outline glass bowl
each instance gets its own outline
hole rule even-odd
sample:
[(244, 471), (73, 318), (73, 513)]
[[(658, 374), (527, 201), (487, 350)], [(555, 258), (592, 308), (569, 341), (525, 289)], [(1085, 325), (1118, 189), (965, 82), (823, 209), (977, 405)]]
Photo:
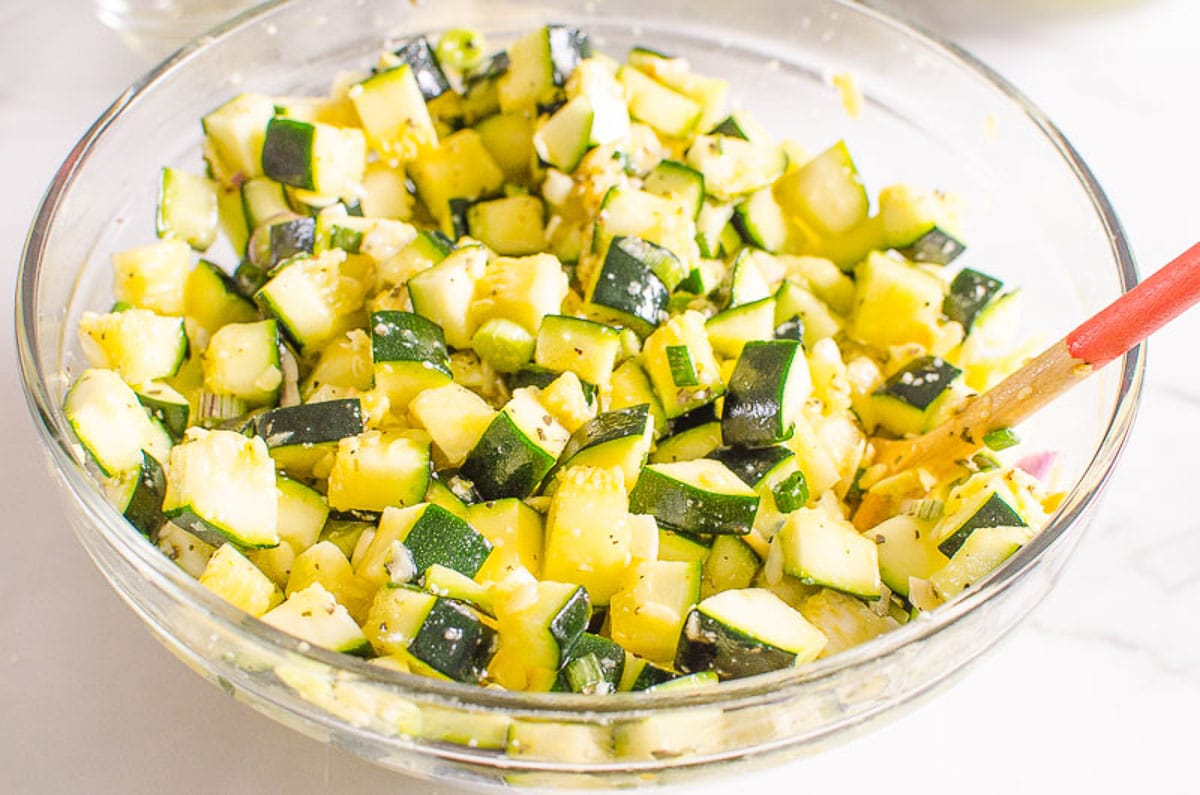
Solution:
[[(18, 281), (17, 334), (26, 395), (76, 533), (107, 579), (166, 646), (204, 677), (274, 719), (391, 768), (460, 782), (584, 786), (675, 782), (779, 761), (816, 751), (889, 715), (950, 680), (1009, 631), (1046, 594), (1086, 526), (1132, 424), (1143, 375), (1143, 350), (1136, 349), (1029, 421), (1021, 430), (1030, 449), (1056, 450), (1067, 496), (1046, 529), (976, 588), (916, 621), (845, 652), (806, 666), (685, 693), (619, 694), (604, 698), (495, 691), (390, 672), (300, 641), (244, 614), (210, 593), (143, 539), (109, 504), (86, 467), (60, 410), (65, 388), (84, 365), (75, 334), (79, 313), (111, 303), (109, 252), (150, 241), (159, 165), (199, 166), (199, 116), (242, 89), (284, 96), (325, 91), (338, 68), (363, 67), (393, 38), (471, 24), (497, 45), (550, 20), (587, 28), (597, 49), (621, 57), (636, 42), (688, 57), (697, 71), (728, 77), (734, 106), (746, 107), (770, 128), (819, 148), (845, 137), (871, 189), (901, 181), (949, 189), (969, 199), (968, 263), (998, 275), (1025, 291), (1025, 326), (1051, 341), (1137, 282), (1132, 257), (1114, 212), (1083, 162), (1053, 125), (1003, 80), (953, 46), (859, 5), (841, 0), (784, 0), (746, 4), (673, 0), (440, 0), (426, 4), (387, 0), (300, 0), (262, 6), (184, 48), (116, 100), (71, 152), (49, 189), (30, 232)], [(513, 723), (540, 724), (556, 741), (537, 756), (504, 745)], [(862, 117), (849, 119), (829, 78), (842, 71), (855, 74), (864, 97)]]

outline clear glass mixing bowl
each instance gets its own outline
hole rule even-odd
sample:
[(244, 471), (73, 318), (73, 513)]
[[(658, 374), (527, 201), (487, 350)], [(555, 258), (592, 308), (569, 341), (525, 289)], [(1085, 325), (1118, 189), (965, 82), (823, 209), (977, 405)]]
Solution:
[[(773, 129), (819, 147), (845, 137), (872, 189), (901, 180), (945, 188), (969, 198), (968, 262), (1025, 290), (1025, 326), (1052, 340), (1136, 283), (1134, 264), (1114, 212), (1084, 164), (1057, 130), (1007, 83), (956, 48), (849, 1), (819, 0), (732, 3), (673, 0), (439, 0), (422, 4), (383, 0), (300, 0), (264, 6), (186, 47), (118, 99), (76, 146), (51, 185), (31, 230), (18, 282), (17, 331), (25, 391), (76, 533), (107, 578), (162, 642), (194, 669), (235, 697), (288, 725), (396, 769), (453, 780), (556, 785), (636, 785), (723, 774), (812, 752), (888, 716), (954, 677), (1010, 630), (1046, 593), (1084, 530), (1132, 423), (1145, 365), (1140, 347), (1051, 406), (1021, 430), (1029, 447), (1058, 451), (1068, 496), (1046, 530), (977, 588), (917, 621), (848, 651), (804, 667), (685, 693), (621, 694), (610, 697), (500, 692), (393, 673), (303, 643), (251, 618), (202, 588), (123, 521), (91, 478), (60, 410), (65, 387), (84, 365), (74, 334), (80, 313), (111, 303), (109, 252), (151, 240), (158, 165), (199, 166), (199, 116), (242, 89), (284, 95), (325, 92), (336, 69), (366, 66), (391, 38), (469, 25), (483, 30), (495, 46), (550, 20), (585, 27), (597, 48), (621, 57), (636, 42), (689, 57), (696, 70), (728, 77), (733, 99)], [(540, 758), (504, 751), (506, 728), (517, 721), (546, 723), (560, 742)], [(865, 98), (862, 118), (848, 119), (829, 77), (854, 72)]]

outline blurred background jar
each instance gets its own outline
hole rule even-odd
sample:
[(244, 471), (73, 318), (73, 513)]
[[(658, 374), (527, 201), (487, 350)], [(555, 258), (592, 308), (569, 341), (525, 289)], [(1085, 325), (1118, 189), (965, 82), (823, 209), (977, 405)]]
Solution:
[(190, 40), (222, 22), (257, 4), (256, 0), (94, 0), (95, 14), (103, 24), (117, 32), (128, 47), (153, 60), (164, 57)]

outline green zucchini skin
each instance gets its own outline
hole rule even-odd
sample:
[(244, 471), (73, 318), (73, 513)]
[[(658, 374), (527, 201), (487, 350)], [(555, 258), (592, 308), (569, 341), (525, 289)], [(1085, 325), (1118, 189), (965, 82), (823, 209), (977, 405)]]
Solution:
[(649, 404), (639, 405), (618, 409), (600, 414), (580, 427), (571, 437), (563, 451), (563, 457), (566, 461), (581, 450), (633, 435), (642, 435), (649, 416)]
[(474, 577), (492, 551), (492, 543), (462, 519), (439, 506), (431, 504), (427, 507), (410, 530), (403, 543), (411, 553), (418, 575), (422, 575), (431, 565), (438, 564), (454, 570), (468, 577)]
[(875, 394), (893, 397), (923, 412), (949, 387), (950, 383), (960, 376), (962, 371), (939, 357), (919, 357), (888, 379)]
[(451, 89), (449, 82), (434, 51), (425, 36), (418, 36), (407, 40), (392, 52), (402, 61), (408, 64), (426, 102), (435, 99)]
[(715, 403), (707, 403), (678, 416), (669, 421), (669, 435), (675, 435), (696, 427), (714, 422), (719, 422), (721, 418), (717, 415)]
[(650, 421), (648, 403), (602, 413), (584, 423), (571, 436), (559, 457), (560, 464), (567, 465), (573, 457), (584, 450), (621, 439), (632, 437), (641, 437), (645, 430), (646, 423)]
[(526, 387), (536, 387), (543, 390), (561, 375), (547, 368), (531, 364), (525, 364), (512, 373), (506, 375), (505, 383), (510, 391)]
[(932, 227), (910, 244), (899, 249), (899, 252), (912, 261), (944, 265), (949, 264), (965, 251), (966, 245), (953, 236), (936, 226)]
[(361, 403), (358, 398), (343, 399), (276, 408), (256, 416), (251, 422), (250, 433), (263, 439), (269, 449), (285, 447), (334, 443), (343, 438), (360, 434), (365, 429)]
[(588, 690), (579, 688), (573, 680), (571, 668), (590, 655), (594, 657), (601, 676), (600, 680), (585, 683), (595, 692), (603, 688), (607, 692), (615, 692), (624, 672), (626, 654), (624, 648), (611, 639), (588, 632), (583, 632), (567, 654), (557, 681), (552, 689), (558, 691), (589, 692)]
[(791, 367), (807, 367), (800, 343), (793, 340), (770, 340), (747, 343), (737, 362), (727, 390), (722, 418), (722, 436), (726, 443), (750, 447), (768, 446), (784, 441), (792, 435), (793, 428), (785, 419), (787, 408), (784, 404), (784, 389)]
[(264, 174), (281, 183), (308, 190), (314, 189), (314, 177), (311, 167), (311, 156), (316, 130), (310, 123), (275, 116), (268, 124), (262, 151), (262, 165)]
[(791, 340), (799, 342), (803, 342), (805, 329), (803, 319), (800, 315), (795, 315), (790, 318), (777, 325), (774, 330), (774, 339)]
[(260, 267), (247, 258), (242, 260), (235, 269), (232, 277), (237, 293), (247, 299), (252, 299), (270, 279), (267, 269)]
[(761, 642), (727, 625), (694, 607), (685, 622), (675, 660), (675, 668), (685, 674), (714, 671), (722, 679), (745, 677), (790, 667), (795, 664), (796, 655)]
[(990, 527), (1027, 526), (1025, 520), (998, 494), (993, 493), (983, 505), (963, 524), (938, 544), (938, 550), (951, 559), (976, 529)]
[(741, 125), (734, 115), (728, 115), (709, 131), (708, 135), (719, 135), (749, 141), (749, 135), (743, 130)]
[(408, 647), (408, 653), (455, 681), (472, 683), (480, 681), (486, 672), (487, 665), (496, 649), (496, 631), (482, 623), (472, 609), (465, 604), (451, 599), (436, 597), (417, 634)]
[(281, 265), (293, 257), (309, 255), (315, 250), (316, 224), (314, 217), (289, 214), (268, 218), (254, 229), (247, 243), (246, 254), (248, 262), (268, 276), (272, 276), (279, 270)]
[(371, 317), (372, 358), (374, 362), (416, 362), (449, 376), (453, 376), (442, 329), (439, 325), (418, 314), (393, 310), (374, 312)]
[(314, 249), (316, 224), (312, 217), (306, 216), (269, 224), (269, 244), (270, 256), (268, 267), (272, 267), (293, 256), (311, 254)]
[(190, 414), (190, 404), (186, 401), (178, 402), (167, 397), (155, 396), (143, 386), (135, 389), (138, 400), (147, 410), (151, 416), (162, 424), (174, 442), (178, 443), (182, 438), (189, 424)]
[(480, 84), (493, 81), (509, 71), (511, 60), (507, 51), (500, 51), (486, 58), (467, 74), (464, 79), (465, 87), (469, 93), (470, 89)]
[(554, 465), (555, 459), (528, 439), (508, 414), (501, 412), (492, 422), (462, 464), (458, 472), (470, 481), (483, 500), (495, 500), (510, 497), (524, 498), (533, 493)]
[(469, 211), (473, 203), (471, 200), (463, 198), (451, 198), (448, 202), (449, 237), (457, 241), (470, 233)]
[(167, 521), (162, 509), (166, 486), (165, 474), (162, 465), (151, 455), (143, 450), (141, 467), (137, 473), (133, 490), (123, 512), (124, 517), (139, 531), (153, 543), (157, 542), (158, 532)]
[(760, 499), (756, 496), (707, 492), (659, 472), (652, 466), (645, 466), (630, 494), (630, 512), (635, 513), (648, 513), (654, 515), (660, 526), (692, 535), (732, 533), (742, 535), (750, 532)]
[(756, 487), (764, 477), (782, 463), (795, 455), (792, 451), (780, 445), (755, 448), (727, 447), (713, 452), (708, 457), (720, 461), (750, 487)]
[(553, 617), (548, 626), (548, 630), (559, 648), (563, 651), (560, 659), (568, 659), (570, 650), (583, 635), (590, 621), (592, 610), (586, 589), (580, 586), (569, 596)]
[(643, 691), (665, 683), (677, 678), (676, 674), (668, 670), (647, 662), (639, 672), (631, 687), (631, 691)]
[(963, 327), (964, 331), (969, 333), (976, 317), (983, 309), (1002, 290), (1003, 282), (993, 277), (975, 270), (964, 268), (955, 277), (950, 284), (949, 291), (943, 303), (943, 313), (948, 319), (959, 322)]
[(672, 381), (678, 387), (699, 386), (698, 376), (689, 350), (686, 345), (667, 346), (666, 353)]
[(686, 674), (709, 672), (722, 680), (743, 677), (796, 666), (815, 659), (827, 645), (827, 637), (810, 623), (796, 610), (770, 591), (757, 588), (736, 588), (720, 591), (704, 599), (690, 610), (681, 630), (674, 662), (675, 669)]
[(648, 258), (664, 252), (674, 258), (674, 254), (639, 238), (619, 236), (612, 240), (589, 300), (594, 304), (614, 311), (620, 316), (631, 320), (636, 330), (644, 334), (659, 325), (661, 316), (666, 310), (670, 296), (669, 288), (649, 264)]

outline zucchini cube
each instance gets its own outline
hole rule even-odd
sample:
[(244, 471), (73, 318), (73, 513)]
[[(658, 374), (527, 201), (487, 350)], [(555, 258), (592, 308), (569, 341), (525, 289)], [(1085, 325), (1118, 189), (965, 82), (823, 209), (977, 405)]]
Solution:
[(182, 240), (167, 239), (153, 244), (125, 250), (111, 255), (114, 271), (113, 290), (116, 301), (164, 315), (182, 315), (184, 308), (185, 290), (191, 259), (188, 245)]
[(435, 323), (417, 314), (392, 310), (374, 312), (371, 316), (372, 358), (374, 366), (376, 388), (386, 394), (394, 411), (404, 411), (413, 398), (426, 389), (440, 387), (450, 382), (453, 376), (442, 329)]
[(365, 429), (361, 402), (358, 397), (275, 408), (258, 415), (251, 422), (250, 431), (264, 441), (277, 467), (298, 477), (311, 476), (313, 467), (320, 461), (333, 453), (340, 439), (359, 435)]
[(610, 606), (611, 637), (632, 654), (668, 666), (672, 664), (679, 636), (689, 612), (700, 600), (701, 564), (699, 560), (683, 561), (656, 560), (639, 562), (630, 570), (623, 588), (613, 595)]
[(427, 490), (430, 473), (430, 444), (427, 436), (418, 432), (368, 430), (363, 433), (341, 439), (338, 443), (328, 481), (328, 498), (330, 507), (336, 510), (382, 511), (386, 508), (414, 505), (422, 501)]
[(852, 337), (881, 349), (894, 345), (915, 343), (927, 349), (940, 339), (939, 318), (944, 300), (945, 285), (941, 280), (908, 263), (873, 251), (856, 270), (857, 287), (854, 306), (849, 320), (848, 331)]
[(798, 169), (787, 174), (778, 181), (774, 188), (775, 195), (780, 205), (788, 214), (797, 217), (821, 235), (828, 236), (845, 232), (867, 218), (869, 207), (868, 196), (849, 151), (844, 141), (839, 141)]
[(722, 437), (725, 444), (749, 447), (763, 447), (781, 442), (791, 437), (796, 419), (812, 391), (812, 384), (807, 361), (801, 344), (794, 340), (758, 340), (745, 343), (729, 382), (721, 421)]
[(275, 117), (268, 122), (262, 152), (262, 169), (267, 176), (281, 183), (331, 197), (353, 197), (362, 182), (366, 166), (366, 140), (361, 130), (279, 117)]
[(851, 524), (821, 507), (800, 509), (789, 514), (786, 523), (772, 542), (782, 546), (783, 571), (809, 585), (821, 585), (871, 600), (880, 598), (881, 593), (877, 542), (860, 534)]
[(105, 481), (106, 494), (114, 505), (133, 526), (153, 543), (157, 541), (158, 533), (167, 520), (161, 510), (166, 488), (165, 475), (161, 464), (151, 455), (142, 449), (140, 466), (123, 472), (121, 476)]
[(543, 319), (537, 334), (534, 361), (539, 366), (557, 372), (572, 371), (583, 381), (596, 385), (606, 385), (610, 382), (615, 362), (620, 350), (620, 336), (616, 330), (608, 326), (583, 319), (558, 315), (547, 315)]
[(363, 631), (336, 597), (319, 583), (313, 583), (304, 589), (292, 592), (282, 604), (262, 616), (264, 622), (317, 646), (351, 655), (365, 657), (371, 655), (371, 646)]
[(283, 594), (271, 580), (229, 542), (219, 547), (209, 560), (203, 572), (198, 579), (201, 585), (247, 613), (259, 617), (283, 601)]
[(660, 246), (638, 237), (617, 235), (610, 243), (603, 262), (587, 294), (589, 310), (602, 317), (609, 318), (628, 326), (643, 336), (649, 333), (661, 323), (668, 305), (671, 286), (668, 281), (678, 283), (682, 276), (682, 266), (675, 254)]
[(758, 495), (720, 462), (711, 459), (645, 465), (630, 496), (630, 512), (652, 514), (662, 527), (696, 535), (729, 533), (743, 535), (750, 532), (759, 503)]
[(976, 318), (985, 307), (998, 295), (1003, 286), (1003, 282), (986, 274), (965, 267), (952, 279), (942, 310), (948, 319), (959, 322), (968, 334)]
[(532, 494), (554, 464), (570, 437), (565, 428), (552, 416), (538, 399), (533, 388), (516, 389), (511, 400), (489, 425), (461, 466), (460, 474), (473, 482), (482, 499), (491, 500), (507, 497), (523, 498)]
[(499, 648), (488, 672), (498, 683), (511, 689), (550, 690), (558, 679), (559, 671), (569, 659), (569, 653), (586, 629), (591, 616), (591, 608), (586, 589), (575, 584), (543, 580), (538, 582), (515, 582), (494, 587), (494, 605), (499, 626)]
[(493, 550), (493, 544), (467, 522), (439, 506), (430, 504), (419, 510), (415, 520), (406, 530), (401, 531), (398, 539), (409, 549), (419, 577), (431, 566), (437, 564), (458, 572), (468, 577), (474, 577), (482, 567)]
[(616, 692), (624, 673), (626, 652), (618, 643), (606, 637), (584, 632), (570, 650), (569, 659), (564, 665), (554, 689), (585, 694), (603, 694)]
[(996, 527), (1027, 527), (1026, 521), (1001, 494), (996, 486), (991, 486), (967, 498), (958, 510), (943, 519), (935, 530), (938, 541), (938, 550), (947, 557), (953, 558), (969, 537), (979, 528)]
[[(642, 353), (643, 364), (669, 420), (715, 400), (726, 391), (706, 332), (704, 317), (697, 312), (689, 310), (665, 322), (646, 339)], [(686, 369), (682, 360), (681, 347), (691, 366)], [(694, 375), (695, 384), (678, 384), (677, 377), (685, 381), (693, 380)]]
[(653, 436), (653, 417), (646, 403), (599, 414), (586, 422), (573, 432), (562, 452), (556, 465), (547, 478), (550, 483), (559, 470), (574, 466), (619, 467), (624, 475), (626, 488), (632, 488), (647, 457)]
[(932, 425), (942, 406), (952, 395), (952, 385), (963, 372), (939, 357), (921, 357), (914, 360), (892, 376), (870, 396), (870, 412), (875, 423), (896, 436), (915, 434)]
[(140, 469), (143, 464), (143, 450), (160, 461), (166, 461), (172, 446), (171, 438), (162, 424), (149, 416), (135, 393), (115, 371), (103, 369), (88, 369), (83, 372), (68, 392), (64, 402), (64, 414), (77, 439), (105, 476), (118, 476)]
[(138, 384), (171, 377), (178, 372), (189, 352), (189, 344), (182, 317), (159, 315), (149, 310), (131, 308), (121, 311), (100, 314), (85, 311), (79, 321), (79, 340), (89, 363), (94, 367), (116, 370), (128, 384)]
[(713, 672), (721, 679), (738, 678), (801, 665), (816, 658), (826, 646), (827, 638), (798, 612), (769, 590), (757, 588), (724, 591), (704, 599), (687, 616), (674, 662), (675, 669), (686, 673)]
[(203, 176), (164, 166), (162, 170), (156, 218), (156, 232), (160, 238), (182, 240), (197, 251), (205, 251), (215, 242), (218, 226), (217, 185), (215, 181)]
[(627, 567), (633, 556), (633, 526), (630, 521), (623, 474), (618, 468), (606, 469), (579, 466), (566, 469), (559, 475), (546, 519), (544, 577), (556, 581), (579, 583), (587, 589), (592, 605), (607, 605), (612, 595), (620, 586)]
[(275, 467), (262, 440), (256, 437), (248, 438), (232, 431), (190, 428), (182, 443), (171, 449), (167, 469), (167, 487), (162, 510), (176, 525), (217, 546), (229, 540), (244, 548), (264, 548), (279, 544), (277, 524), (278, 514)]
[(273, 405), (277, 402), (283, 378), (280, 356), (280, 343), (277, 322), (273, 319), (249, 323), (231, 323), (223, 326), (213, 334), (201, 358), (205, 391), (215, 395), (229, 395), (239, 398), (252, 408)]

